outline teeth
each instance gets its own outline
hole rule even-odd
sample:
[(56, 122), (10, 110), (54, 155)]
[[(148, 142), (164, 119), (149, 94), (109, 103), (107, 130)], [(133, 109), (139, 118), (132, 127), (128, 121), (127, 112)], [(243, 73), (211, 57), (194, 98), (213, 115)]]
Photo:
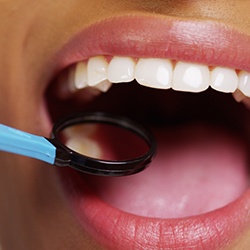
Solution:
[(57, 90), (58, 96), (59, 96), (64, 99), (65, 99), (69, 98), (72, 94), (73, 93), (77, 90), (75, 86), (75, 82), (74, 78), (76, 65), (73, 65), (72, 67), (71, 65), (67, 72), (63, 72), (63, 74), (59, 76), (58, 80), (57, 78), (57, 83), (58, 87)]
[(111, 88), (112, 84), (112, 83), (107, 80), (103, 81), (96, 85), (94, 87), (102, 92), (106, 92)]
[(87, 85), (87, 64), (82, 62), (80, 62), (76, 64), (75, 70), (74, 81), (74, 85), (75, 89), (82, 89), (86, 87)]
[(103, 56), (96, 56), (98, 57), (93, 57), (89, 59), (87, 67), (88, 86), (93, 86), (97, 85), (103, 81), (107, 80), (107, 72), (108, 64), (106, 60)]
[(165, 59), (150, 58), (146, 59), (140, 59), (136, 60), (130, 57), (114, 56), (109, 63), (107, 59), (103, 56), (97, 56), (89, 59), (88, 62), (80, 62), (70, 67), (66, 77), (64, 76), (59, 80), (60, 84), (59, 93), (60, 91), (62, 97), (66, 96), (81, 89), (85, 89), (87, 86), (102, 92), (106, 92), (109, 90), (113, 83), (130, 82), (136, 79), (138, 83), (144, 86), (160, 89), (167, 89), (172, 88), (177, 91), (198, 92), (206, 90), (209, 86), (218, 91), (228, 93), (236, 93), (236, 90), (240, 90), (243, 96), (236, 94), (234, 95), (238, 101), (243, 100), (245, 96), (250, 97), (250, 73), (242, 71), (237, 75), (236, 71), (234, 69), (219, 67), (215, 67), (210, 71), (208, 66), (191, 63), (179, 62), (178, 61), (174, 67), (171, 60)]
[(101, 150), (98, 144), (94, 141), (88, 138), (75, 137), (70, 139), (69, 139), (66, 144), (69, 148), (79, 153), (87, 156), (96, 158), (100, 158), (101, 154)]
[(241, 92), (245, 94), (243, 95), (250, 97), (250, 74), (244, 71), (241, 71), (239, 75), (239, 87), (238, 87)]
[(236, 70), (225, 68), (217, 67), (213, 69), (211, 73), (211, 86), (212, 88), (221, 92), (230, 93), (234, 93), (237, 88), (239, 79), (235, 71)]
[(196, 92), (200, 92), (205, 90), (208, 88), (210, 81), (210, 75), (209, 71), (208, 66), (201, 65), (188, 63), (180, 62), (179, 61), (176, 65), (174, 72), (172, 89), (176, 90), (185, 91)]
[(110, 62), (108, 67), (108, 71), (107, 76), (108, 76), (108, 80), (113, 83), (128, 82), (130, 82), (134, 80), (134, 75), (136, 63), (135, 62), (132, 58), (128, 57), (113, 57), (113, 58)]
[(171, 88), (172, 79), (173, 71), (173, 66), (170, 60), (160, 59), (140, 59), (137, 64), (136, 67), (135, 74), (135, 78), (139, 84), (146, 86), (151, 87), (162, 89), (166, 89)]
[(100, 158), (101, 156), (101, 149), (97, 142), (91, 138), (97, 130), (97, 126), (85, 124), (86, 125), (77, 125), (64, 130), (64, 134), (63, 135), (65, 138), (67, 147), (81, 154), (83, 154), (90, 157)]

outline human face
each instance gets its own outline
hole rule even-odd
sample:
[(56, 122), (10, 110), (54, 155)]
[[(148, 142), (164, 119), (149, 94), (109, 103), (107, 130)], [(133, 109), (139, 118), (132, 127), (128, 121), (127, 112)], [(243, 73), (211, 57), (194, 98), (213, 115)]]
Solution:
[[(108, 63), (115, 56), (128, 57), (128, 62), (132, 64), (140, 58), (158, 58), (172, 60), (164, 61), (170, 68), (183, 62), (201, 65), (205, 75), (217, 67), (225, 67), (230, 69), (226, 75), (220, 68), (217, 73), (229, 77), (224, 91), (235, 92), (234, 77), (242, 71), (250, 72), (250, 1), (242, 0), (178, 0), (172, 1), (148, 0), (144, 1), (126, 0), (69, 0), (59, 1), (3, 0), (0, 4), (1, 19), (0, 28), (0, 79), (1, 122), (34, 134), (49, 136), (52, 124), (59, 116), (78, 111), (103, 109), (135, 118), (150, 126), (158, 139), (158, 154), (151, 166), (143, 173), (131, 177), (115, 178), (92, 177), (64, 169), (58, 169), (33, 159), (1, 153), (0, 198), (0, 238), (3, 249), (189, 249), (250, 249), (250, 193), (248, 188), (247, 159), (248, 152), (246, 146), (248, 111), (245, 107), (250, 103), (239, 91), (237, 96), (245, 105), (237, 104), (230, 93), (224, 94), (211, 90), (195, 94), (141, 87), (138, 83), (117, 84), (97, 99), (93, 98), (97, 91), (86, 89), (73, 94), (69, 90), (69, 68), (74, 68), (77, 62), (85, 62), (96, 56), (104, 56)], [(142, 77), (157, 64), (151, 61), (150, 68), (143, 70)], [(125, 61), (121, 61), (120, 69), (124, 69)], [(199, 71), (200, 67), (195, 66), (193, 71)], [(146, 117), (153, 117), (151, 124)], [(60, 75), (65, 81), (57, 81)], [(183, 86), (174, 88), (184, 90)], [(242, 132), (235, 132), (236, 128)]]

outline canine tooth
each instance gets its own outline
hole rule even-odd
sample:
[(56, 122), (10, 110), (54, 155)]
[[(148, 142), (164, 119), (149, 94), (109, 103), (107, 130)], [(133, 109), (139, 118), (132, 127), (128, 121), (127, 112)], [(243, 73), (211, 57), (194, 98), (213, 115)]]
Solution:
[(235, 71), (235, 70), (227, 68), (220, 67), (216, 67), (212, 70), (211, 75), (211, 87), (216, 90), (221, 92), (230, 93), (234, 93), (238, 86), (239, 79)]
[(107, 80), (103, 81), (93, 87), (101, 91), (102, 92), (106, 92), (111, 88), (112, 84), (112, 83)]
[(210, 81), (210, 74), (208, 66), (189, 63), (182, 62), (178, 62), (175, 67), (173, 77), (173, 81), (172, 88), (175, 90), (193, 92), (200, 92), (205, 90), (208, 88)]
[(74, 85), (75, 89), (82, 89), (86, 87), (87, 85), (87, 64), (83, 62), (78, 62), (75, 67), (74, 81)]
[(97, 56), (89, 59), (87, 66), (87, 72), (88, 86), (94, 86), (98, 84), (103, 81), (107, 80), (107, 72), (108, 64), (106, 60), (103, 56)]
[(173, 67), (171, 61), (167, 59), (139, 59), (136, 66), (135, 73), (135, 78), (139, 84), (155, 88), (163, 89), (167, 89), (171, 87), (172, 81), (173, 71)]
[(239, 74), (239, 84), (238, 89), (246, 96), (250, 97), (250, 73), (244, 72), (246, 71), (241, 71)]
[(134, 80), (134, 75), (136, 63), (135, 62), (132, 58), (128, 57), (120, 57), (117, 56), (113, 57), (109, 64), (107, 73), (108, 79), (110, 82), (114, 83), (125, 82), (129, 82)]

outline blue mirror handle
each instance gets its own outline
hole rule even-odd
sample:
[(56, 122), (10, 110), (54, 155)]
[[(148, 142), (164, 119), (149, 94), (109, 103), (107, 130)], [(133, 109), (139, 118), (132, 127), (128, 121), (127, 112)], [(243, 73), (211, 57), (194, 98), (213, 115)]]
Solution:
[(0, 150), (16, 154), (22, 155), (41, 160), (50, 164), (54, 164), (56, 155), (56, 147), (45, 138), (43, 137), (27, 133), (10, 127), (0, 124)]

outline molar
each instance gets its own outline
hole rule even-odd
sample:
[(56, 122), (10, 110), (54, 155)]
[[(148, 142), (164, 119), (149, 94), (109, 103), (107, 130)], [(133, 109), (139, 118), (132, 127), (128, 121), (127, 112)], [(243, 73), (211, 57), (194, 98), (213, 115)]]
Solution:
[(177, 62), (174, 71), (172, 88), (175, 90), (193, 92), (200, 92), (205, 90), (209, 87), (210, 81), (210, 74), (208, 66), (190, 63), (181, 62)]
[(77, 137), (72, 138), (67, 141), (66, 146), (75, 151), (81, 154), (91, 157), (100, 158), (101, 156), (101, 150), (99, 146), (96, 142), (89, 138), (80, 137), (75, 136)]
[(235, 92), (238, 86), (239, 79), (235, 71), (235, 70), (227, 68), (217, 67), (216, 67), (212, 70), (211, 75), (211, 87), (216, 90), (222, 92), (228, 93), (232, 93)]
[(107, 75), (108, 80), (113, 83), (128, 82), (130, 82), (134, 80), (134, 75), (136, 63), (131, 57), (120, 57), (116, 56), (114, 57), (113, 57), (108, 66)]
[(150, 87), (162, 89), (166, 89), (171, 88), (172, 83), (173, 67), (172, 63), (170, 60), (166, 59), (139, 59), (136, 66), (135, 74), (135, 78), (139, 84)]
[(66, 146), (75, 151), (90, 157), (100, 158), (102, 153), (100, 146), (92, 137), (96, 133), (97, 129), (97, 125), (91, 125), (85, 124), (83, 125), (78, 125), (68, 128), (64, 130), (64, 136), (66, 140)]

